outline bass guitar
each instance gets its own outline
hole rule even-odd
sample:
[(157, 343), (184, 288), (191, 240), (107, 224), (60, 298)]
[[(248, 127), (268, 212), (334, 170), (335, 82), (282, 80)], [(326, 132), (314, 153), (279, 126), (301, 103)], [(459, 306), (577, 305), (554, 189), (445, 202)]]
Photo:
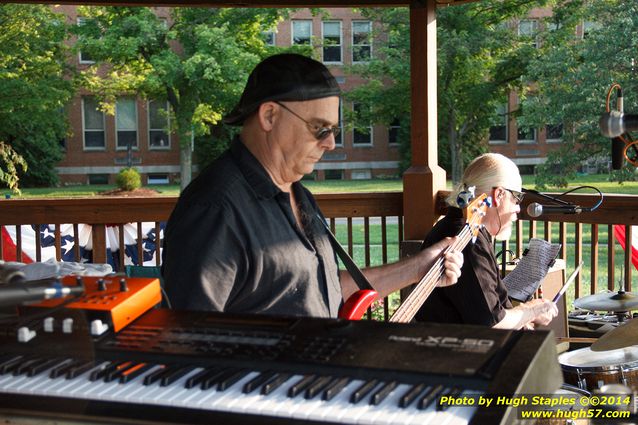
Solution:
[[(415, 286), (410, 294), (401, 304), (389, 321), (403, 323), (411, 321), (419, 309), (435, 288), (445, 272), (444, 261), (444, 255), (453, 250), (462, 251), (470, 241), (475, 241), (479, 230), (482, 226), (482, 221), (487, 209), (491, 204), (491, 198), (484, 194), (476, 197), (472, 194), (463, 198), (467, 205), (464, 209), (465, 226), (460, 230), (454, 243), (447, 247), (443, 253), (420, 281)], [(378, 293), (371, 289), (360, 289), (345, 301), (337, 317), (350, 320), (360, 320), (367, 310), (378, 297)]]

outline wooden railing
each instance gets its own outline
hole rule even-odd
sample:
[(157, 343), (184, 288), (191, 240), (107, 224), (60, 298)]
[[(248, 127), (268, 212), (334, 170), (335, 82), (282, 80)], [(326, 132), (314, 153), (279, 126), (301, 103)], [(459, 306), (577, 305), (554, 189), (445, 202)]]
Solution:
[[(626, 290), (632, 290), (633, 267), (631, 260), (632, 225), (638, 225), (638, 196), (606, 195), (603, 205), (594, 212), (575, 215), (549, 215), (541, 220), (530, 220), (525, 211), (527, 204), (538, 199), (526, 199), (512, 238), (504, 247), (520, 256), (529, 237), (540, 237), (550, 241), (561, 242), (563, 246), (560, 256), (566, 260), (569, 270), (587, 258), (584, 270), (576, 280), (575, 291), (576, 298), (606, 288), (617, 289), (617, 279), (622, 276)], [(160, 223), (167, 220), (176, 202), (175, 197), (127, 198), (104, 198), (37, 199), (18, 199), (0, 200), (0, 226), (16, 226), (18, 262), (22, 253), (19, 225), (49, 224), (54, 226), (53, 232), (56, 242), (56, 258), (61, 259), (60, 224), (73, 223), (74, 234), (77, 240), (79, 222), (90, 224), (92, 228), (93, 262), (106, 262), (107, 257), (105, 231), (108, 226), (114, 226), (120, 230), (119, 246), (123, 246), (123, 227), (125, 223), (137, 223), (138, 245), (138, 258), (142, 258), (141, 222), (153, 222), (156, 230), (155, 234), (160, 234)], [(331, 227), (361, 267), (390, 262), (399, 257), (399, 247), (403, 239), (403, 196), (401, 192), (386, 193), (322, 194), (316, 196), (321, 209), (330, 220)], [(624, 253), (612, 236), (612, 224), (624, 225), (627, 233)], [(569, 195), (566, 200), (585, 207), (593, 205), (598, 198), (590, 195)], [(443, 201), (448, 192), (439, 192), (436, 212), (442, 214), (446, 210)], [(7, 249), (4, 240), (0, 245), (0, 257)], [(124, 264), (123, 252), (119, 251), (120, 266)], [(156, 265), (160, 264), (160, 257), (156, 256)], [(620, 276), (620, 263), (624, 270)], [(76, 243), (75, 254), (79, 260)], [(41, 260), (36, 253), (36, 261)]]

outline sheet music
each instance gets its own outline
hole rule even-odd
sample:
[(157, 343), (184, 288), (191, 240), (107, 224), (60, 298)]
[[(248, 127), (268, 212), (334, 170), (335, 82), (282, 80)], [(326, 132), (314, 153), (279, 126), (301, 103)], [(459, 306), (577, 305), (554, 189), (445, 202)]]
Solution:
[(528, 301), (537, 290), (559, 252), (561, 245), (557, 243), (553, 244), (542, 239), (532, 238), (529, 242), (529, 247), (526, 254), (521, 258), (515, 269), (506, 276), (503, 280), (508, 291), (509, 297), (522, 302)]

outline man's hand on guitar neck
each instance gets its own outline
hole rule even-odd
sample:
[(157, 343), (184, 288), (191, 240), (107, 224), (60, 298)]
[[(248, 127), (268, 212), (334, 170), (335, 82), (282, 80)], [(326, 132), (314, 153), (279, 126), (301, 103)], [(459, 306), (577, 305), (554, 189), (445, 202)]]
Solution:
[[(410, 257), (405, 258), (395, 263), (374, 267), (366, 268), (362, 270), (373, 287), (379, 293), (378, 298), (382, 298), (393, 292), (418, 281), (433, 268), (441, 268), (441, 263), (444, 269), (437, 286), (448, 286), (456, 283), (461, 273), (461, 268), (463, 264), (463, 253), (454, 249), (444, 255), (445, 250), (456, 241), (456, 237), (440, 241)], [(358, 288), (347, 271), (340, 271), (340, 277), (344, 299), (348, 299)]]

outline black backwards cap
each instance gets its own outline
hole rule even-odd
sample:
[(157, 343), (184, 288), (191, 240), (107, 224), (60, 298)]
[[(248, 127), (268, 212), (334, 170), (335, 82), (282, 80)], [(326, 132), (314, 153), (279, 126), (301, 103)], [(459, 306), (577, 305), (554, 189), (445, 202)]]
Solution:
[(297, 54), (277, 54), (267, 58), (257, 65), (249, 77), (239, 102), (231, 112), (223, 118), (223, 123), (230, 125), (242, 125), (246, 118), (253, 114), (261, 104), (267, 101), (304, 101), (340, 95), (341, 91), (336, 80), (327, 68), (321, 63), (308, 57)]

